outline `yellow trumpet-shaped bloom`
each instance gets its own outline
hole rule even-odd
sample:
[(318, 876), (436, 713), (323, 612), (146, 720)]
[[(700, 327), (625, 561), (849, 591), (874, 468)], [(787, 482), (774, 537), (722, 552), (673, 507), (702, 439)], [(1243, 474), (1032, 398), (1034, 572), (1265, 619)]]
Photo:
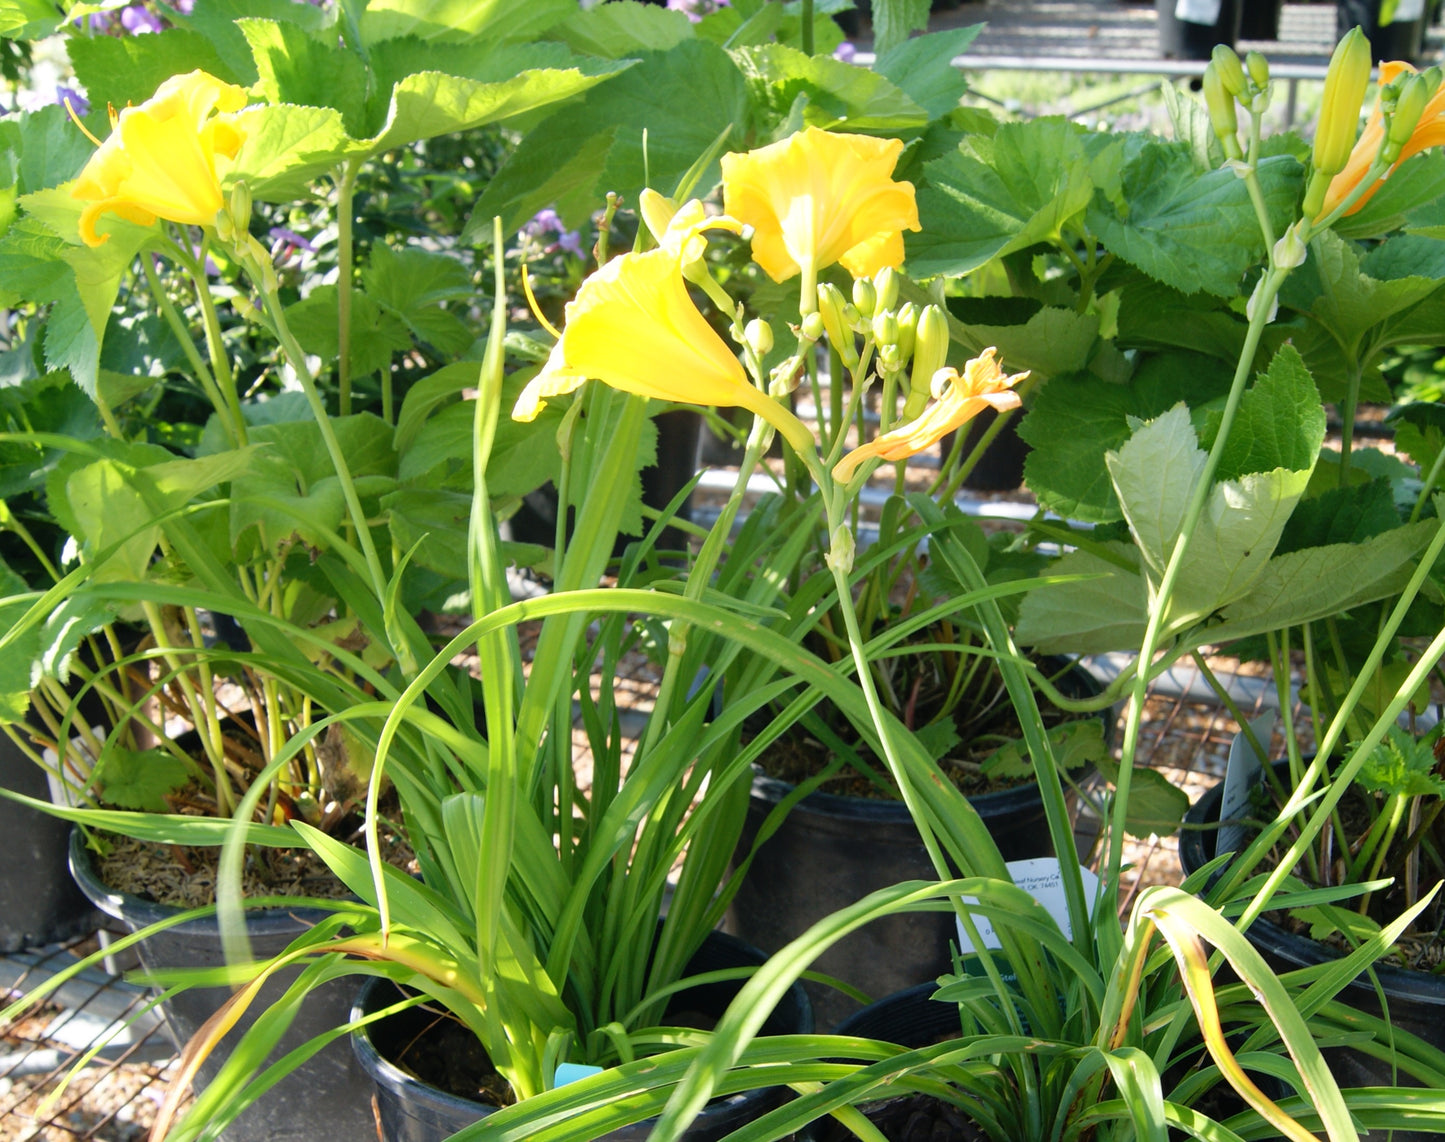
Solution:
[(752, 385), (736, 355), (706, 321), (689, 296), (677, 254), (665, 247), (642, 254), (625, 254), (609, 262), (584, 281), (575, 299), (567, 305), (564, 331), (542, 371), (524, 388), (512, 412), (515, 420), (532, 421), (549, 398), (575, 391), (588, 378), (627, 392), (659, 400), (705, 406), (747, 408), (778, 428), (796, 446), (813, 447), (813, 437), (792, 414)]
[(913, 184), (893, 180), (892, 172), (903, 146), (901, 141), (809, 128), (779, 142), (747, 153), (728, 153), (721, 158), (725, 213), (754, 228), (752, 257), (777, 282), (803, 271), (806, 280), (827, 266), (839, 261), (856, 277), (870, 276), (885, 267), (901, 265), (904, 255), (902, 231), (920, 229)]
[[(1344, 167), (1329, 183), (1320, 216), (1328, 216), (1358, 186), (1379, 155), (1386, 133), (1386, 127), (1378, 96), (1369, 118)], [(1429, 98), (1410, 137), (1404, 144), (1398, 158), (1382, 178), (1377, 180), (1346, 212), (1352, 214), (1364, 206), (1376, 192), (1383, 181), (1403, 162), (1426, 148), (1445, 144), (1445, 84)], [(1380, 63), (1379, 86), (1383, 89), (1405, 72), (1417, 70), (1405, 62), (1391, 61)]]
[(79, 223), (81, 237), (88, 245), (97, 246), (109, 239), (95, 228), (100, 217), (111, 212), (141, 225), (152, 225), (158, 217), (184, 224), (211, 225), (224, 204), (221, 183), (245, 138), (231, 115), (246, 105), (246, 91), (199, 70), (165, 80), (150, 100), (112, 114), (112, 132), (88, 162), (71, 190), (74, 197), (86, 201)]
[(932, 380), (933, 391), (937, 399), (916, 419), (880, 435), (873, 440), (849, 452), (833, 468), (833, 477), (846, 484), (863, 463), (874, 458), (894, 462), (906, 459), (933, 445), (949, 432), (956, 430), (986, 408), (1002, 411), (1018, 408), (1022, 399), (1010, 389), (1029, 374), (1004, 375), (995, 359), (996, 349), (988, 348), (978, 357), (968, 362), (962, 375), (950, 366), (937, 371)]

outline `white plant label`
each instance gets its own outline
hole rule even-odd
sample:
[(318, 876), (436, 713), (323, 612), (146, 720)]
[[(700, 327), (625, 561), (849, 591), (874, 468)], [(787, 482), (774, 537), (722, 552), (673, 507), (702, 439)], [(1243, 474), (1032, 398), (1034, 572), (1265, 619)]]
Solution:
[[(1007, 867), (1014, 884), (1038, 900), (1055, 920), (1066, 937), (1072, 938), (1060, 862), (1054, 856), (1007, 862)], [(991, 949), (1001, 948), (1001, 943), (990, 920), (982, 914), (972, 913), (974, 922), (983, 945)], [(1080, 872), (1091, 915), (1098, 895), (1099, 879), (1091, 870), (1081, 867)], [(967, 955), (977, 950), (957, 922), (960, 952)], [(972, 898), (964, 898), (966, 903), (977, 903)]]
[[(1240, 852), (1247, 842), (1249, 832), (1240, 821), (1249, 813), (1251, 793), (1260, 784), (1263, 771), (1263, 760), (1256, 754), (1244, 732), (1240, 730), (1232, 741), (1226, 767), (1220, 817), (1221, 825), (1216, 836), (1215, 853)], [(1267, 710), (1249, 723), (1251, 731), (1262, 744), (1270, 742), (1276, 718), (1275, 710)]]
[(1217, 24), (1223, 0), (1176, 0), (1175, 15), (1180, 21), (1211, 26)]
[[(89, 782), (94, 760), (84, 739), (75, 736), (71, 740), (66, 763), (64, 781), (57, 774), (61, 773), (60, 759), (55, 750), (47, 747), (42, 752), (42, 758), (46, 766), (51, 802), (58, 806), (78, 808), (81, 804), (80, 792)], [(106, 735), (105, 727), (92, 727), (92, 733), (97, 742), (104, 743)]]

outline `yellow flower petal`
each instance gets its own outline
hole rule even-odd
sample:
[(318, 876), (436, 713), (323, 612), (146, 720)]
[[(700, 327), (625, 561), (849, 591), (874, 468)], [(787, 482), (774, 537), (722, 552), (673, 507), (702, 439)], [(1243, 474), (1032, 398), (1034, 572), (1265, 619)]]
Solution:
[(902, 230), (920, 230), (913, 185), (892, 180), (892, 172), (903, 146), (902, 141), (809, 128), (782, 141), (750, 152), (723, 155), (724, 213), (754, 228), (753, 258), (776, 281), (783, 281), (807, 267), (813, 272), (840, 261), (857, 277), (903, 261)]
[(149, 225), (158, 217), (183, 224), (210, 225), (224, 205), (221, 182), (244, 140), (244, 134), (229, 115), (246, 105), (246, 91), (199, 70), (167, 79), (143, 105), (125, 108), (117, 116), (110, 137), (103, 142), (76, 181), (71, 194), (90, 203), (81, 214), (81, 237), (88, 245), (99, 245), (108, 239), (95, 227), (100, 217), (111, 212)]
[(865, 461), (875, 458), (893, 462), (906, 459), (934, 445), (944, 436), (960, 427), (986, 408), (1003, 411), (1020, 407), (1022, 399), (1010, 389), (1029, 374), (1004, 375), (995, 360), (996, 349), (988, 348), (978, 357), (968, 362), (962, 375), (952, 368), (941, 369), (934, 377), (934, 392), (946, 384), (947, 390), (915, 420), (884, 433), (845, 455), (833, 468), (834, 478), (846, 484)]
[(697, 260), (705, 254), (706, 242), (702, 232), (711, 229), (721, 229), (736, 233), (741, 233), (742, 223), (725, 215), (708, 216), (699, 200), (693, 198), (674, 211), (669, 199), (648, 187), (642, 191), (639, 202), (639, 208), (645, 222), (658, 244), (685, 265)]

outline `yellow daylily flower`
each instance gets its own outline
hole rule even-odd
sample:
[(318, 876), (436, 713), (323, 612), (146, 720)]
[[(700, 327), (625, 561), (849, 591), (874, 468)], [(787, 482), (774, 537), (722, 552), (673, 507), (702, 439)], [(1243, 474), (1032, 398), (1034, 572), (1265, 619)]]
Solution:
[(712, 229), (725, 230), (736, 234), (742, 231), (742, 223), (726, 215), (707, 216), (700, 200), (691, 199), (675, 210), (669, 199), (651, 188), (644, 188), (639, 199), (639, 210), (649, 230), (661, 248), (670, 251), (685, 267), (703, 257), (706, 247), (705, 231)]
[(590, 378), (623, 391), (658, 400), (705, 406), (746, 408), (773, 424), (796, 446), (814, 447), (812, 435), (791, 413), (752, 385), (736, 355), (704, 319), (688, 294), (677, 254), (665, 247), (642, 254), (625, 254), (610, 261), (584, 281), (575, 299), (567, 304), (564, 330), (542, 371), (524, 388), (512, 412), (514, 420), (532, 421), (550, 398), (572, 392)]
[(893, 180), (892, 172), (903, 147), (901, 140), (831, 132), (811, 127), (782, 141), (748, 152), (723, 155), (724, 213), (754, 227), (753, 258), (774, 280), (780, 282), (802, 271), (808, 280), (825, 267), (839, 261), (855, 278), (870, 276), (887, 266), (898, 267), (904, 258), (902, 230), (920, 230), (913, 184)]
[[(1319, 217), (1327, 216), (1355, 189), (1378, 157), (1386, 131), (1378, 94), (1369, 118), (1344, 167), (1330, 182)], [(1345, 213), (1353, 214), (1366, 204), (1384, 181), (1400, 164), (1421, 151), (1434, 146), (1445, 145), (1445, 84), (1429, 98), (1413, 131), (1401, 150), (1399, 157), (1382, 178), (1376, 181)], [(1396, 61), (1380, 63), (1379, 87), (1384, 88), (1405, 72), (1415, 73), (1416, 69), (1407, 63)]]
[(109, 239), (95, 229), (103, 214), (113, 213), (141, 225), (151, 225), (159, 218), (190, 225), (211, 225), (225, 203), (220, 184), (245, 139), (232, 114), (246, 105), (246, 91), (199, 70), (165, 80), (150, 100), (112, 114), (112, 132), (88, 162), (73, 187), (71, 195), (87, 202), (78, 224), (82, 240), (94, 247)]
[(833, 477), (843, 483), (848, 482), (863, 463), (874, 458), (894, 462), (906, 459), (937, 443), (946, 434), (957, 429), (988, 407), (1003, 411), (1020, 407), (1021, 399), (1011, 388), (1027, 377), (1028, 372), (1005, 376), (995, 360), (996, 349), (988, 348), (978, 357), (968, 362), (962, 375), (951, 366), (938, 370), (931, 381), (936, 400), (916, 419), (880, 435), (873, 440), (849, 452), (833, 468)]

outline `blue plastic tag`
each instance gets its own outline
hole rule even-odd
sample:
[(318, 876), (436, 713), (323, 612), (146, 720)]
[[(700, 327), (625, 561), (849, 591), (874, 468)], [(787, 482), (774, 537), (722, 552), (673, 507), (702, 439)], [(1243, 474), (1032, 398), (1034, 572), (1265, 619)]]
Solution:
[(594, 1065), (568, 1063), (560, 1063), (556, 1069), (554, 1079), (554, 1087), (561, 1087), (599, 1073), (604, 1069)]

